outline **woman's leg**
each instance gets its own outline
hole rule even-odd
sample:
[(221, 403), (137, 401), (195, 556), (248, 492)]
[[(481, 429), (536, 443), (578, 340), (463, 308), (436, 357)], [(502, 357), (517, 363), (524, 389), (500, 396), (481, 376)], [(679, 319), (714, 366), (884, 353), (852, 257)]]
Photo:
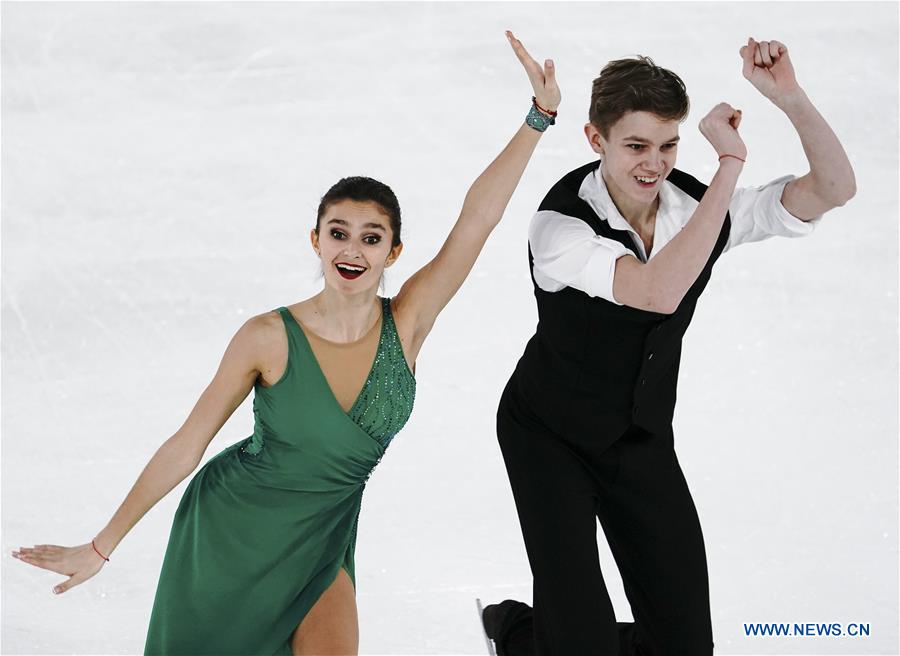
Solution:
[(359, 640), (357, 611), (354, 588), (349, 576), (341, 567), (335, 580), (321, 596), (300, 623), (291, 638), (291, 647), (293, 656), (341, 656), (357, 654)]
[(673, 656), (705, 656), (713, 653), (706, 556), (698, 515), (674, 451), (671, 430), (664, 435), (654, 435), (633, 427), (618, 440), (619, 471), (614, 484), (607, 493), (606, 502), (600, 506), (598, 516), (619, 569), (634, 618), (635, 639), (641, 654)]

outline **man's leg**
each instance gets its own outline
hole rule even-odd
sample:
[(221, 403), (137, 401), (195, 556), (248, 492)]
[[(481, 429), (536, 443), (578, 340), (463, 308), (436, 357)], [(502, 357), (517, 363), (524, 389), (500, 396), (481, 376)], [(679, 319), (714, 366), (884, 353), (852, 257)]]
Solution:
[(639, 429), (632, 429), (618, 441), (619, 472), (598, 515), (612, 553), (618, 565), (635, 620), (634, 631), (639, 653), (649, 656), (702, 656), (713, 652), (706, 556), (698, 515), (673, 449), (672, 434), (652, 435)]
[[(614, 614), (600, 569), (597, 547), (597, 486), (584, 461), (562, 441), (542, 426), (522, 405), (508, 385), (500, 402), (497, 427), (499, 440), (515, 501), (534, 579), (534, 653), (540, 656), (581, 654), (617, 656), (619, 639)], [(514, 608), (517, 617), (507, 623), (505, 634), (496, 637), (500, 653), (515, 656), (527, 654), (521, 646), (528, 643), (527, 607)], [(616, 467), (615, 455), (612, 449), (603, 465), (611, 476)]]

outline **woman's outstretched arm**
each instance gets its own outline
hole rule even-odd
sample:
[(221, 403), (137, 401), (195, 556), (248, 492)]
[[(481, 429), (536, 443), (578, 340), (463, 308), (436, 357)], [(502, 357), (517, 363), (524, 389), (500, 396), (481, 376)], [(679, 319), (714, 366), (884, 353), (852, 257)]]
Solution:
[(782, 197), (782, 204), (793, 215), (802, 220), (812, 219), (835, 207), (843, 205), (856, 194), (856, 186), (854, 172), (840, 141), (797, 82), (787, 47), (778, 41), (756, 41), (751, 38), (739, 51), (743, 61), (743, 75), (766, 97), (784, 112), (795, 127), (810, 166), (810, 172), (786, 184)]
[(202, 394), (182, 427), (162, 444), (149, 461), (120, 506), (106, 525), (91, 542), (73, 547), (45, 544), (12, 552), (13, 556), (24, 562), (68, 576), (67, 580), (55, 586), (52, 590), (59, 594), (95, 575), (106, 561), (98, 552), (107, 558), (133, 526), (159, 501), (197, 467), (210, 441), (251, 390), (259, 372), (258, 362), (266, 339), (271, 337), (273, 322), (261, 315), (248, 320), (235, 334), (227, 348), (213, 380)]
[[(467, 193), (458, 219), (447, 239), (435, 258), (410, 278), (399, 291), (395, 300), (398, 312), (410, 328), (413, 344), (407, 346), (407, 352), (413, 359), (431, 328), (437, 316), (455, 294), (469, 273), (490, 233), (499, 222), (542, 133), (523, 123), (503, 150), (474, 182)], [(548, 59), (543, 67), (529, 55), (519, 40), (507, 31), (507, 37), (516, 55), (524, 67), (532, 84), (537, 105), (544, 110), (555, 111), (560, 102), (560, 93), (556, 83), (553, 61)]]

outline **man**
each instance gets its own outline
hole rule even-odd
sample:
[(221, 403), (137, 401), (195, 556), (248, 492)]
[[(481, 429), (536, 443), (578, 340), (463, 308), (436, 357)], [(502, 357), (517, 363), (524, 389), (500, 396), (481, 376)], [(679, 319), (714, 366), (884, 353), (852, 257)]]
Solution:
[[(529, 228), (529, 258), (540, 322), (503, 393), (498, 409), (497, 430), (533, 575), (534, 610), (511, 599), (484, 609), (484, 627), (502, 655), (711, 654), (713, 649), (706, 558), (698, 516), (674, 452), (672, 426), (682, 339), (717, 258), (733, 246), (774, 236), (808, 235), (825, 212), (847, 202), (855, 193), (854, 173), (839, 141), (798, 84), (786, 47), (777, 41), (749, 41), (740, 49), (744, 77), (786, 114), (797, 130), (811, 169), (804, 177), (784, 176), (758, 188), (735, 188), (747, 151), (737, 131), (741, 113), (722, 102), (701, 121), (700, 130), (716, 150), (720, 166), (708, 187), (675, 168), (679, 124), (688, 114), (688, 97), (680, 77), (645, 58), (610, 61), (593, 84), (589, 123), (584, 127), (590, 146), (602, 159), (569, 172), (546, 195)], [(617, 624), (599, 566), (596, 538), (597, 517), (618, 566), (635, 621)]]

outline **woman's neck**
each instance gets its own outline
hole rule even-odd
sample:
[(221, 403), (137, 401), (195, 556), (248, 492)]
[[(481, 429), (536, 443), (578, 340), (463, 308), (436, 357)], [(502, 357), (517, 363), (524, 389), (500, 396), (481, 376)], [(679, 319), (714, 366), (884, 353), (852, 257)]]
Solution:
[(377, 320), (381, 310), (377, 295), (370, 290), (365, 290), (353, 295), (343, 294), (327, 286), (320, 293), (300, 305), (304, 306), (301, 318), (316, 334), (328, 340), (338, 342), (352, 342), (364, 337)]

